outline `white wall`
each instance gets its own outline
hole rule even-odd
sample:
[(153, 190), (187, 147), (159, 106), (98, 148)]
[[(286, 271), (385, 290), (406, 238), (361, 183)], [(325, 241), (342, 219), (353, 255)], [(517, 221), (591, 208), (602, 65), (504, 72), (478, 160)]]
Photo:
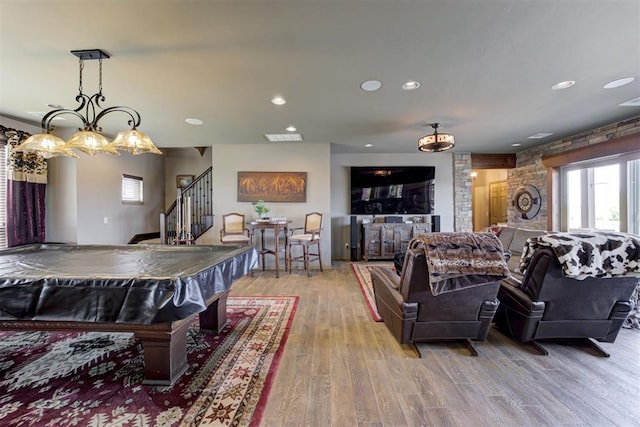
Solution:
[[(211, 233), (217, 245), (219, 241), (220, 218), (226, 212), (237, 212), (245, 214), (247, 220), (254, 218), (255, 213), (250, 202), (237, 202), (237, 171), (270, 171), (307, 172), (306, 203), (280, 203), (270, 202), (266, 203), (271, 216), (285, 216), (293, 221), (293, 226), (303, 226), (305, 213), (316, 211), (323, 213), (322, 251), (323, 265), (329, 267), (331, 258), (331, 237), (330, 217), (331, 211), (330, 166), (330, 146), (326, 143), (271, 143), (247, 145), (217, 144), (213, 147), (213, 179), (214, 223), (215, 233)], [(269, 257), (268, 265), (273, 265), (273, 257)]]
[[(453, 192), (453, 162), (451, 153), (441, 153), (433, 154), (417, 153), (415, 154), (331, 154), (331, 161), (331, 222), (333, 246), (332, 250), (334, 259), (350, 259), (350, 250), (345, 245), (350, 242), (349, 236), (350, 232), (350, 166), (435, 166), (435, 213), (441, 217), (441, 231), (453, 231), (454, 217)], [(359, 219), (367, 216), (361, 215)]]
[[(49, 174), (50, 180), (47, 187), (47, 240), (70, 243), (85, 244), (126, 244), (135, 234), (159, 231), (159, 214), (164, 204), (164, 156), (148, 154), (134, 156), (123, 152), (121, 156), (102, 154), (91, 156), (80, 154), (80, 159), (58, 158), (52, 159), (49, 163)], [(144, 205), (125, 205), (121, 203), (121, 185), (122, 173), (143, 177)]]
[[(67, 157), (51, 158), (47, 162), (46, 219), (46, 233), (45, 240), (49, 242), (56, 242), (75, 243), (77, 239), (76, 174), (76, 160)], [(40, 127), (2, 117), (0, 123), (6, 127), (12, 128), (35, 134), (41, 133)], [(67, 137), (71, 134), (64, 135), (58, 136)], [(51, 191), (56, 188), (60, 190)]]
[(212, 161), (211, 148), (209, 147), (205, 150), (202, 156), (195, 148), (189, 147), (185, 148), (172, 148), (167, 150), (164, 157), (165, 167), (165, 210), (176, 200), (177, 188), (176, 175), (192, 175), (196, 178), (212, 165)]
[(33, 134), (37, 134), (41, 132), (40, 127), (29, 124), (15, 120), (9, 119), (5, 117), (0, 117), (0, 124), (8, 128), (19, 130)]
[[(77, 160), (78, 244), (126, 244), (135, 234), (159, 231), (159, 214), (164, 205), (164, 159), (161, 155), (145, 154), (134, 156), (124, 152), (121, 156), (102, 155), (84, 156)], [(138, 176), (143, 178), (144, 186), (144, 205), (126, 205), (121, 203), (121, 190), (122, 174)]]
[[(48, 160), (48, 178), (46, 194), (46, 241), (83, 244), (126, 244), (134, 234), (159, 231), (159, 214), (164, 204), (165, 171), (164, 164), (164, 156), (148, 154), (134, 156), (123, 152), (121, 156), (102, 154), (91, 156), (79, 154), (79, 159), (58, 157)], [(123, 173), (142, 177), (144, 182), (144, 205), (122, 205), (121, 200), (121, 179)], [(0, 122), (4, 126), (36, 134), (42, 132), (39, 127), (8, 119), (2, 118)], [(73, 129), (60, 129), (57, 135), (64, 139), (71, 136)], [(104, 217), (108, 217), (108, 224), (104, 223)]]
[[(273, 143), (249, 145), (217, 144), (205, 152), (203, 157), (193, 148), (187, 148), (187, 155), (171, 153), (167, 156), (142, 155), (134, 157), (124, 152), (120, 157), (101, 155), (91, 157), (80, 154), (80, 159), (52, 159), (49, 163), (49, 182), (47, 196), (47, 240), (74, 243), (126, 243), (133, 234), (159, 230), (158, 213), (175, 199), (175, 174), (199, 174), (212, 164), (214, 172), (214, 227), (198, 240), (203, 244), (219, 244), (220, 216), (227, 212), (238, 211), (253, 219), (254, 213), (249, 202), (237, 202), (237, 171), (306, 171), (308, 175), (307, 203), (268, 203), (273, 215), (288, 216), (296, 226), (302, 226), (305, 213), (316, 210), (325, 213), (322, 257), (327, 265), (332, 256), (336, 259), (349, 259), (350, 251), (344, 248), (349, 241), (349, 166), (370, 166), (417, 165), (436, 166), (435, 210), (441, 217), (441, 230), (453, 231), (453, 171), (451, 154), (330, 154), (330, 144), (296, 143)], [(123, 206), (120, 202), (120, 179), (122, 172), (144, 177), (145, 206)], [(37, 133), (40, 129), (4, 120), (3, 125)], [(105, 216), (110, 220), (108, 224), (102, 223)]]
[(48, 173), (47, 196), (46, 207), (47, 211), (46, 234), (46, 241), (52, 242), (75, 243), (78, 241), (78, 210), (76, 203), (78, 199), (77, 194), (77, 160), (69, 157), (58, 157), (48, 160)]

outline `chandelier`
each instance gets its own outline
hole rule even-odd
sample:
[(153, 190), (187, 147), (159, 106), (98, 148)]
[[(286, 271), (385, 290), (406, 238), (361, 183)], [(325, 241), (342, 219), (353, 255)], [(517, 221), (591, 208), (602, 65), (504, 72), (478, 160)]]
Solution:
[[(49, 112), (42, 118), (41, 125), (43, 133), (31, 136), (23, 143), (16, 148), (17, 151), (36, 152), (45, 158), (60, 156), (78, 157), (73, 150), (78, 150), (89, 155), (94, 155), (98, 153), (120, 154), (118, 150), (127, 151), (134, 155), (145, 153), (162, 154), (147, 135), (137, 129), (141, 121), (140, 114), (135, 110), (126, 106), (118, 106), (103, 108), (100, 104), (106, 99), (102, 92), (102, 60), (111, 57), (101, 49), (73, 50), (72, 54), (79, 58), (79, 92), (75, 99), (80, 105), (74, 110), (63, 108), (56, 109)], [(118, 133), (112, 143), (102, 134), (102, 129), (99, 125), (100, 120), (105, 116), (114, 112), (119, 112), (129, 116), (128, 124), (131, 128)], [(73, 115), (82, 121), (83, 126), (66, 142), (51, 133), (54, 129), (51, 122), (57, 117), (64, 114)], [(84, 60), (99, 60), (99, 83), (98, 92), (90, 96), (83, 92), (83, 78)]]
[(431, 126), (434, 130), (433, 134), (421, 137), (418, 141), (418, 150), (425, 152), (440, 152), (448, 150), (454, 147), (455, 143), (455, 139), (453, 135), (445, 133), (438, 133), (437, 128), (438, 130), (439, 124), (434, 122)]

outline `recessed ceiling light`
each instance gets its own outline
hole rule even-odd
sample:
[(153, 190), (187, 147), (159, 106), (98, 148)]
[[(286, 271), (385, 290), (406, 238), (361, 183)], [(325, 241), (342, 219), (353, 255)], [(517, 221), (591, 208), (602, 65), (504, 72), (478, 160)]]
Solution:
[(628, 77), (626, 78), (622, 78), (612, 81), (608, 83), (603, 86), (604, 89), (610, 89), (619, 87), (627, 84), (632, 82), (635, 79), (632, 77)]
[(416, 81), (407, 81), (402, 84), (402, 89), (407, 91), (414, 90), (420, 87), (420, 82)]
[(540, 132), (538, 133), (537, 133), (528, 137), (528, 139), (541, 139), (549, 136), (553, 134), (554, 133), (544, 132)]
[(290, 134), (264, 134), (265, 138), (270, 142), (294, 142), (303, 141), (302, 134), (292, 133)]
[(360, 86), (362, 90), (367, 91), (375, 91), (381, 88), (383, 84), (379, 81), (375, 80), (369, 80), (364, 82), (360, 85)]
[(276, 96), (270, 100), (275, 105), (283, 105), (287, 103), (286, 99), (281, 96)]
[(566, 80), (568, 81), (563, 81), (555, 84), (552, 86), (552, 90), (560, 90), (569, 88), (575, 85), (576, 82), (571, 80)]
[(373, 144), (369, 143), (368, 143), (364, 145), (365, 147), (370, 148), (368, 147), (373, 147)]
[(515, 143), (511, 144), (513, 147), (518, 147), (522, 145), (521, 143)]
[(288, 126), (285, 130), (289, 132), (293, 132), (297, 131), (297, 128), (294, 126)]
[(203, 124), (204, 123), (202, 120), (195, 118), (188, 118), (184, 120), (186, 121), (185, 122), (191, 125), (198, 126)]
[(619, 106), (626, 106), (635, 107), (640, 106), (640, 97), (638, 97), (619, 104)]

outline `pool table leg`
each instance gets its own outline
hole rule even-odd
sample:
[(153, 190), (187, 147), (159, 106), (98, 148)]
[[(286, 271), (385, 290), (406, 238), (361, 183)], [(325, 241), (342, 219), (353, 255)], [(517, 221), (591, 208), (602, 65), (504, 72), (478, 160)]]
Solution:
[(208, 305), (207, 309), (199, 314), (200, 331), (203, 333), (213, 334), (217, 334), (221, 332), (228, 322), (226, 310), (227, 302), (227, 298), (229, 294), (229, 290), (215, 296), (213, 301), (208, 301)]
[(143, 330), (135, 332), (136, 336), (141, 339), (144, 355), (144, 377), (143, 384), (148, 385), (161, 385), (166, 386), (173, 385), (188, 368), (187, 357), (187, 334), (192, 318), (167, 324), (167, 328), (163, 330)]
[[(149, 328), (137, 329), (135, 333), (142, 343), (144, 354), (145, 376), (143, 384), (148, 385), (173, 385), (188, 368), (187, 357), (187, 334), (192, 318), (171, 323), (154, 325)], [(200, 329), (201, 333), (220, 333), (228, 322), (226, 313), (227, 299), (229, 290), (213, 297), (208, 303), (207, 309), (199, 314)]]

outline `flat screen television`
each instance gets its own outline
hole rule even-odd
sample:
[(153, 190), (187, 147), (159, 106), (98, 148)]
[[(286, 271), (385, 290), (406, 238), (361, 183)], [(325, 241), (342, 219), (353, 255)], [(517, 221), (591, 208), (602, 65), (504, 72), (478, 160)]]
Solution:
[(351, 167), (350, 175), (351, 199), (351, 215), (402, 214), (434, 214), (434, 208), (435, 166), (392, 166), (390, 167)]

